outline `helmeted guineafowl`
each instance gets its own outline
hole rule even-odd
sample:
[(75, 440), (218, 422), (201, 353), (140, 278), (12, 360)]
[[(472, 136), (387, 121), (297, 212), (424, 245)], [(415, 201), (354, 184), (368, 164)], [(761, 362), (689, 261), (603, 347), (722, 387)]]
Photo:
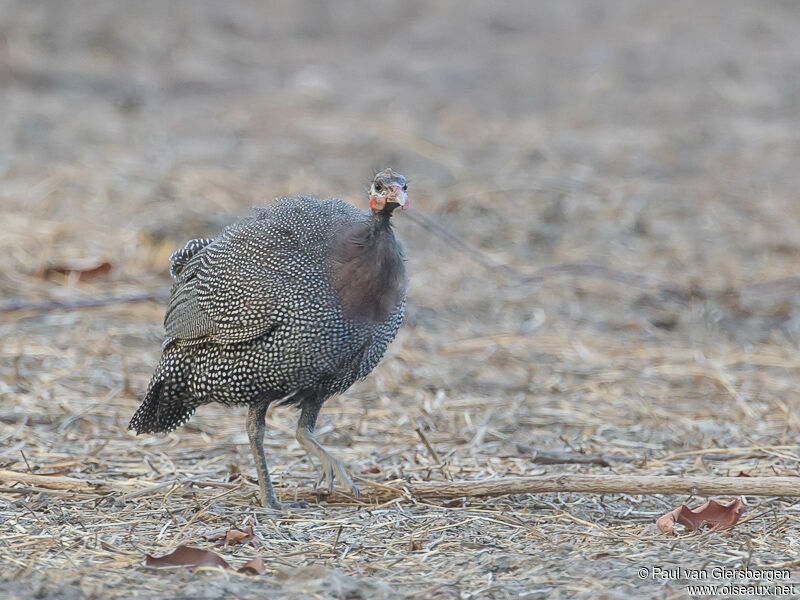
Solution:
[(353, 495), (359, 495), (342, 462), (327, 452), (314, 437), (315, 422), (323, 402), (370, 374), (395, 336), (403, 318), (407, 280), (404, 256), (390, 223), (394, 209), (408, 206), (406, 177), (387, 169), (376, 175), (369, 190), (369, 213), (337, 199), (283, 198), (224, 230), (218, 237), (192, 240), (171, 256), (172, 290), (165, 317), (166, 336), (159, 361), (142, 404), (132, 418), (129, 427), (139, 433), (168, 432), (187, 422), (198, 406), (211, 402), (248, 405), (247, 430), (258, 473), (263, 505), (280, 508), (271, 482), (263, 447), (266, 409), (274, 400), (298, 406), (301, 412), (295, 436), (307, 453), (321, 461), (320, 482), (327, 481), (330, 490), (336, 477)]

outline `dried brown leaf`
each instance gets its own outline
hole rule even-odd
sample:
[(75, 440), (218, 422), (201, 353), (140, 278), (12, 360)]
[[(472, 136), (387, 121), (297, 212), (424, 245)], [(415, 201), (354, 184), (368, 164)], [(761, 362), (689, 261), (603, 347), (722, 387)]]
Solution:
[(259, 546), (261, 542), (260, 538), (255, 533), (252, 525), (248, 525), (243, 531), (234, 527), (226, 531), (223, 541), (223, 546), (246, 544), (251, 544), (254, 548)]
[(693, 531), (698, 529), (705, 523), (715, 530), (728, 529), (736, 524), (747, 508), (742, 498), (738, 498), (727, 505), (723, 505), (711, 500), (693, 510), (683, 505), (657, 519), (656, 524), (662, 532), (673, 535), (677, 535), (674, 529), (674, 524), (678, 523), (686, 526), (688, 530)]
[(256, 557), (245, 564), (237, 570), (237, 572), (250, 575), (263, 575), (267, 572), (265, 564), (262, 558)]
[(227, 481), (232, 482), (240, 479), (242, 475), (239, 466), (235, 464), (229, 464), (228, 467), (228, 472)]
[(173, 552), (159, 557), (154, 557), (146, 554), (145, 564), (148, 566), (158, 567), (177, 566), (185, 566), (195, 569), (201, 567), (215, 567), (229, 570), (230, 566), (221, 556), (212, 551), (181, 545), (176, 548)]

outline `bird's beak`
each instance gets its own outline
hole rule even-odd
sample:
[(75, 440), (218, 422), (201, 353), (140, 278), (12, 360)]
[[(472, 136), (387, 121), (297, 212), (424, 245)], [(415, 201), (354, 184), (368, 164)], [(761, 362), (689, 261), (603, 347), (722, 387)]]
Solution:
[(386, 202), (391, 202), (399, 205), (401, 209), (405, 210), (408, 206), (409, 203), (407, 193), (403, 190), (401, 186), (397, 185), (392, 185), (390, 189), (387, 193)]

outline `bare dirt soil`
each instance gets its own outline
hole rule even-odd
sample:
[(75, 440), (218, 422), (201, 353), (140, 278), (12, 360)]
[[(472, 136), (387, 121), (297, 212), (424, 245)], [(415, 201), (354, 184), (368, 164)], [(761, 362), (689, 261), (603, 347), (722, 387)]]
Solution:
[[(407, 323), (373, 376), (327, 404), (320, 420), (321, 438), (366, 486), (407, 480), (466, 480), (565, 472), (655, 475), (799, 475), (800, 298), (796, 279), (800, 246), (800, 5), (794, 2), (346, 2), (20, 2), (0, 1), (0, 303), (79, 300), (168, 290), (168, 254), (188, 238), (208, 235), (274, 197), (301, 193), (341, 197), (362, 206), (372, 169), (392, 166), (409, 176), (412, 208), (441, 224), (483, 255), (477, 257), (423, 228), (411, 213), (396, 219), (412, 272)], [(638, 575), (641, 568), (781, 567), (800, 573), (800, 507), (792, 499), (747, 497), (748, 510), (735, 529), (664, 535), (655, 528), (655, 518), (682, 503), (700, 504), (705, 497), (573, 494), (525, 495), (459, 502), (326, 503), (278, 514), (259, 508), (242, 410), (203, 406), (187, 426), (164, 437), (135, 437), (125, 429), (158, 360), (163, 300), (65, 311), (31, 309), (0, 314), (0, 469), (110, 481), (123, 491), (64, 491), (0, 482), (0, 597), (5, 598), (686, 598), (686, 581)], [(266, 445), (274, 478), (282, 490), (312, 486), (316, 475), (293, 436), (296, 414), (279, 409), (270, 412)], [(252, 576), (210, 569), (158, 571), (144, 566), (144, 554), (161, 555), (182, 544), (215, 549), (235, 568), (260, 555), (268, 574)], [(537, 464), (526, 447), (616, 455), (613, 466)], [(263, 544), (220, 548), (206, 536), (251, 524)], [(568, 263), (600, 265), (616, 271), (569, 267), (533, 279), (517, 276)], [(74, 271), (107, 263), (94, 277)], [(416, 431), (418, 426), (435, 451), (437, 462)]]

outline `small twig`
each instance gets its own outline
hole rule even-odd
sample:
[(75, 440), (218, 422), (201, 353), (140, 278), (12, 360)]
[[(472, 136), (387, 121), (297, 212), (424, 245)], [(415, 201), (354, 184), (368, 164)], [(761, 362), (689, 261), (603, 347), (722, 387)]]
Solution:
[(441, 461), (437, 453), (431, 444), (422, 430), (418, 425), (415, 430), (422, 441), (426, 447), (431, 456), (437, 465), (441, 466)]
[(32, 473), (33, 471), (25, 455), (24, 450), (20, 449), (20, 453), (26, 465), (27, 469), (29, 473)]
[(207, 475), (196, 475), (194, 476), (186, 477), (163, 482), (148, 488), (127, 494), (122, 497), (122, 500), (128, 500), (150, 494), (152, 492), (174, 485), (181, 485), (185, 483), (200, 480)]
[(13, 483), (20, 483), (48, 489), (84, 491), (105, 492), (138, 485), (137, 481), (116, 481), (101, 479), (80, 479), (72, 477), (26, 473), (7, 470), (0, 470), (0, 482)]
[(531, 454), (530, 459), (533, 463), (542, 464), (592, 464), (609, 467), (617, 463), (634, 461), (631, 457), (595, 454), (587, 454), (554, 450), (543, 450), (527, 445), (520, 443), (516, 443), (516, 447), (517, 451), (523, 454)]
[(344, 526), (340, 525), (337, 531), (337, 532), (336, 536), (332, 544), (331, 551), (334, 555), (338, 544), (343, 528), (343, 527)]
[(441, 467), (442, 465), (441, 461), (437, 453), (431, 444), (422, 430), (420, 426), (418, 426), (413, 416), (409, 415), (409, 420), (410, 424), (414, 429), (427, 449), (429, 453), (437, 465), (437, 466)]
[(750, 453), (739, 453), (735, 454), (724, 455), (706, 454), (701, 454), (703, 462), (721, 462), (735, 460), (739, 460), (745, 458), (751, 458), (755, 456), (759, 456), (758, 454)]

